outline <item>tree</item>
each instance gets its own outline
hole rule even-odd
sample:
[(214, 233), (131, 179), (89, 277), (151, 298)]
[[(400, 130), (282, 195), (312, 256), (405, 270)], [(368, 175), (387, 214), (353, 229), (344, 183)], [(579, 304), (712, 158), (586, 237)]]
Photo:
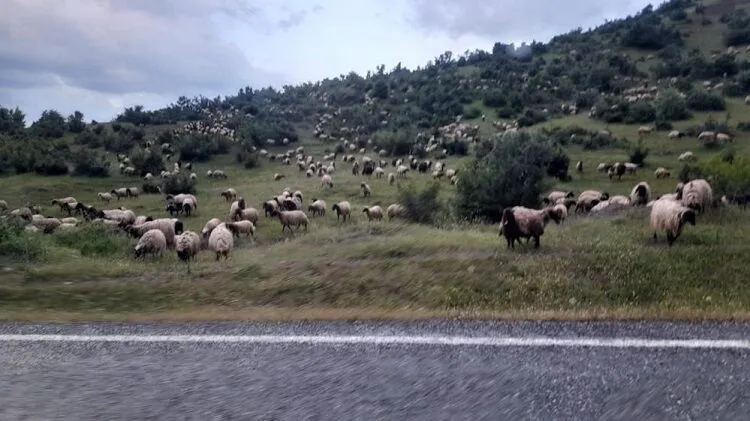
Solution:
[(65, 133), (66, 123), (64, 118), (57, 110), (45, 110), (37, 121), (32, 124), (31, 128), (33, 133), (42, 138), (57, 138), (62, 137)]
[(540, 132), (507, 132), (494, 140), (489, 151), (479, 148), (476, 157), (461, 174), (457, 186), (457, 197), (456, 210), (459, 216), (470, 219), (481, 218), (496, 222), (500, 220), (502, 210), (506, 207), (519, 205), (531, 207), (538, 207), (541, 194), (547, 187), (545, 176), (558, 151), (548, 137)]
[(68, 116), (67, 123), (68, 130), (73, 133), (79, 133), (83, 132), (86, 127), (86, 123), (83, 121), (84, 117), (83, 113), (79, 111), (75, 111), (74, 113)]

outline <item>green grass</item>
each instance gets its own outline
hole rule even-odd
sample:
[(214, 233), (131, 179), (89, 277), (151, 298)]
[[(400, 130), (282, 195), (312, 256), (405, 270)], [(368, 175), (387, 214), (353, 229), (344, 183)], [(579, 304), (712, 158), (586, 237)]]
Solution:
[[(523, 247), (509, 251), (493, 226), (449, 224), (444, 229), (394, 222), (367, 223), (361, 208), (377, 202), (385, 206), (396, 201), (397, 187), (372, 178), (373, 198), (363, 199), (358, 187), (362, 177), (352, 175), (347, 164), (338, 164), (333, 191), (322, 191), (316, 178), (308, 179), (294, 167), (270, 162), (250, 171), (238, 166), (228, 155), (197, 166), (199, 208), (196, 216), (184, 219), (189, 229), (199, 230), (210, 217), (226, 218), (229, 205), (218, 194), (227, 187), (234, 187), (255, 207), (287, 187), (303, 190), (307, 202), (314, 196), (332, 203), (348, 199), (356, 208), (353, 221), (340, 225), (330, 209), (325, 217), (314, 217), (308, 231), (282, 235), (278, 220), (261, 216), (256, 240), (240, 238), (228, 262), (216, 262), (208, 251), (201, 254), (190, 275), (172, 253), (157, 261), (134, 261), (129, 251), (136, 240), (92, 230), (32, 236), (25, 247), (39, 257), (31, 262), (20, 259), (0, 261), (0, 319), (94, 319), (225, 318), (490, 317), (558, 318), (645, 317), (676, 318), (745, 317), (750, 305), (750, 290), (743, 285), (750, 276), (750, 226), (742, 212), (731, 207), (700, 219), (697, 227), (690, 226), (671, 249), (662, 241), (653, 244), (646, 209), (637, 209), (615, 217), (571, 217), (562, 224), (549, 226), (539, 250)], [(614, 194), (628, 194), (634, 184), (646, 179), (657, 195), (673, 191), (676, 179), (654, 180), (654, 166), (677, 168), (676, 155), (689, 148), (703, 157), (695, 139), (668, 140), (665, 133), (655, 133), (646, 140), (652, 150), (645, 169), (618, 182), (594, 171), (598, 161), (627, 160), (626, 150), (611, 149), (592, 151), (570, 148), (571, 161), (584, 160), (587, 170), (559, 188), (581, 190), (593, 187)], [(29, 201), (48, 204), (51, 198), (72, 195), (87, 203), (95, 203), (96, 192), (141, 183), (140, 179), (119, 176), (99, 180), (70, 177), (41, 177), (24, 175), (5, 178), (3, 195), (13, 208)], [(141, 214), (163, 217), (163, 197), (145, 195), (133, 200), (114, 201), (109, 207), (126, 206)], [(577, 115), (548, 124), (578, 124), (593, 128), (605, 127)], [(218, 168), (228, 171), (227, 181), (207, 180), (204, 171)], [(633, 138), (636, 126), (608, 126), (611, 131)], [(452, 198), (454, 187), (445, 182), (440, 195), (445, 200)], [(306, 143), (306, 148), (316, 156), (324, 154), (324, 146)], [(425, 185), (431, 177), (415, 174), (410, 178), (418, 185)], [(61, 217), (59, 210), (46, 205), (44, 214)], [(286, 174), (287, 180), (272, 181), (275, 172)], [(748, 142), (740, 135), (735, 144), (745, 148)], [(460, 160), (449, 159), (449, 167), (460, 167)]]

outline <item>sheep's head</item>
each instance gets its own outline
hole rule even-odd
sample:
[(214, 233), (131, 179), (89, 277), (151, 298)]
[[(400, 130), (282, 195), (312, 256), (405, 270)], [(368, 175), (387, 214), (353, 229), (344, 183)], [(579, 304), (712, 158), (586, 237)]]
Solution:
[(144, 252), (143, 248), (139, 248), (137, 245), (134, 249), (134, 256), (135, 258), (139, 258), (143, 256)]
[(677, 199), (680, 200), (682, 199), (682, 194), (684, 186), (685, 185), (681, 182), (677, 184), (675, 191), (676, 194), (677, 192)]
[(575, 196), (575, 195), (574, 191), (570, 191), (566, 194), (565, 198), (574, 198)]
[(240, 198), (238, 201), (238, 205), (239, 209), (245, 209), (246, 207), (246, 202), (244, 198)]
[(368, 213), (369, 214), (370, 209), (367, 207), (366, 206), (363, 210), (364, 213)]
[(556, 209), (552, 208), (547, 208), (545, 214), (546, 212), (546, 216), (557, 224), (561, 224), (560, 223), (562, 219), (562, 215), (560, 211)]
[(176, 235), (182, 234), (184, 230), (184, 223), (181, 221), (178, 220), (174, 222), (174, 230)]
[(688, 223), (694, 226), (696, 225), (696, 214), (695, 210), (691, 209), (686, 209), (688, 210), (683, 210), (680, 216), (680, 224), (683, 225), (686, 223)]
[(601, 199), (602, 201), (607, 200), (610, 198), (610, 194), (607, 192), (603, 192), (601, 196)]
[(339, 205), (337, 204), (333, 204), (332, 209), (333, 211), (337, 211), (337, 213), (340, 209)]

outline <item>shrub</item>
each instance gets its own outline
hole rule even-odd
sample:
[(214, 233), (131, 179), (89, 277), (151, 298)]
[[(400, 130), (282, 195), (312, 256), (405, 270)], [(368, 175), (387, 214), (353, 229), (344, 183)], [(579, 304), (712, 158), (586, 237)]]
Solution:
[(32, 233), (25, 232), (24, 226), (20, 221), (12, 219), (0, 219), (0, 256), (7, 257), (19, 261), (42, 261), (45, 255), (45, 249), (43, 244), (41, 235)]
[(74, 156), (73, 160), (74, 166), (73, 175), (80, 176), (99, 177), (101, 178), (109, 176), (110, 162), (103, 155), (84, 150), (79, 150)]
[(649, 153), (649, 149), (643, 145), (643, 141), (639, 139), (635, 146), (632, 147), (629, 152), (629, 161), (640, 166), (643, 166), (647, 157)]
[(61, 246), (77, 250), (84, 256), (97, 257), (108, 257), (122, 254), (129, 244), (127, 238), (123, 236), (113, 236), (106, 231), (106, 227), (99, 225), (94, 225), (88, 224), (80, 227), (74, 230), (69, 230), (56, 232), (53, 236), (55, 243)]
[(457, 198), (456, 209), (458, 216), (471, 220), (478, 218), (498, 222), (505, 207), (519, 205), (533, 207), (539, 206), (539, 198), (547, 186), (544, 178), (555, 155), (554, 145), (543, 132), (507, 132), (494, 140), (488, 153), (476, 156), (462, 173), (457, 185)]
[(700, 90), (693, 90), (686, 96), (686, 103), (689, 108), (696, 111), (723, 111), (726, 107), (724, 99), (720, 95)]
[(162, 188), (162, 192), (165, 194), (178, 194), (182, 193), (189, 194), (196, 194), (196, 181), (190, 179), (189, 174), (180, 173), (164, 180)]
[(412, 222), (424, 224), (431, 224), (436, 222), (437, 218), (443, 211), (443, 205), (439, 200), (439, 194), (441, 186), (438, 182), (430, 182), (424, 189), (419, 190), (411, 183), (405, 186), (398, 186), (398, 203), (405, 207), (408, 219)]

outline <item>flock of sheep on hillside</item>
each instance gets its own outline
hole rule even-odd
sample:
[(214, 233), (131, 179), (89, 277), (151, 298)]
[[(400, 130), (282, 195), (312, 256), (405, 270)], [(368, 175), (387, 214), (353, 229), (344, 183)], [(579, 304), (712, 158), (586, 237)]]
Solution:
[[(161, 256), (168, 250), (175, 251), (180, 260), (188, 263), (196, 258), (202, 249), (215, 253), (216, 260), (228, 257), (234, 247), (234, 238), (243, 235), (254, 238), (262, 211), (265, 218), (278, 218), (283, 232), (308, 228), (310, 218), (325, 217), (329, 205), (323, 200), (312, 198), (305, 208), (303, 192), (285, 188), (278, 195), (262, 202), (258, 208), (250, 207), (234, 188), (227, 188), (218, 195), (229, 204), (229, 211), (225, 218), (210, 218), (200, 232), (186, 231), (180, 217), (192, 217), (199, 208), (198, 198), (191, 194), (166, 195), (165, 210), (169, 217), (159, 218), (136, 214), (125, 206), (102, 210), (71, 197), (53, 199), (51, 204), (58, 207), (65, 217), (43, 216), (41, 206), (28, 204), (10, 212), (10, 216), (19, 218), (27, 223), (26, 230), (46, 233), (74, 229), (82, 223), (101, 224), (139, 239), (132, 252), (138, 257), (149, 255)], [(574, 192), (554, 191), (544, 198), (543, 209), (531, 209), (519, 206), (503, 209), (499, 234), (506, 237), (508, 247), (513, 247), (522, 238), (533, 239), (536, 248), (549, 221), (562, 222), (573, 207), (575, 213), (596, 213), (634, 206), (651, 207), (651, 223), (655, 240), (658, 232), (665, 233), (670, 247), (680, 235), (685, 223), (695, 225), (697, 214), (715, 205), (711, 187), (707, 181), (701, 179), (678, 185), (675, 193), (665, 194), (654, 201), (650, 186), (645, 182), (636, 183), (629, 196), (613, 196), (594, 190), (583, 191), (576, 199)], [(373, 177), (394, 184), (397, 179), (406, 178), (411, 171), (456, 183), (459, 170), (447, 168), (442, 161), (420, 160), (412, 156), (386, 161), (381, 153), (377, 160), (364, 156), (330, 154), (317, 161), (310, 155), (306, 155), (303, 146), (283, 153), (272, 154), (265, 150), (258, 151), (260, 156), (286, 166), (296, 165), (300, 173), (307, 177), (319, 177), (321, 190), (334, 187), (337, 161), (349, 164), (351, 173), (365, 177), (359, 186), (363, 198), (371, 197), (373, 189), (367, 181)], [(407, 217), (405, 207), (395, 202), (385, 209), (378, 205), (364, 207), (362, 211), (369, 221)], [(115, 188), (97, 195), (99, 201), (106, 205), (113, 201), (138, 199), (142, 189), (133, 186)], [(612, 177), (635, 172), (635, 166), (629, 163), (602, 164), (597, 169), (606, 171)], [(336, 213), (337, 221), (346, 221), (352, 217), (353, 207), (347, 200), (331, 204), (330, 210)], [(177, 162), (172, 172), (162, 171), (161, 178), (168, 178), (184, 169), (191, 169), (190, 165)], [(223, 170), (208, 170), (206, 177), (228, 179)], [(135, 173), (126, 157), (119, 156), (124, 173)], [(287, 177), (277, 172), (272, 178), (277, 181)], [(0, 212), (8, 209), (7, 203), (0, 200)], [(583, 172), (583, 162), (578, 162), (575, 168)], [(389, 164), (395, 171), (386, 173)], [(146, 174), (145, 179), (153, 178), (153, 174)]]

